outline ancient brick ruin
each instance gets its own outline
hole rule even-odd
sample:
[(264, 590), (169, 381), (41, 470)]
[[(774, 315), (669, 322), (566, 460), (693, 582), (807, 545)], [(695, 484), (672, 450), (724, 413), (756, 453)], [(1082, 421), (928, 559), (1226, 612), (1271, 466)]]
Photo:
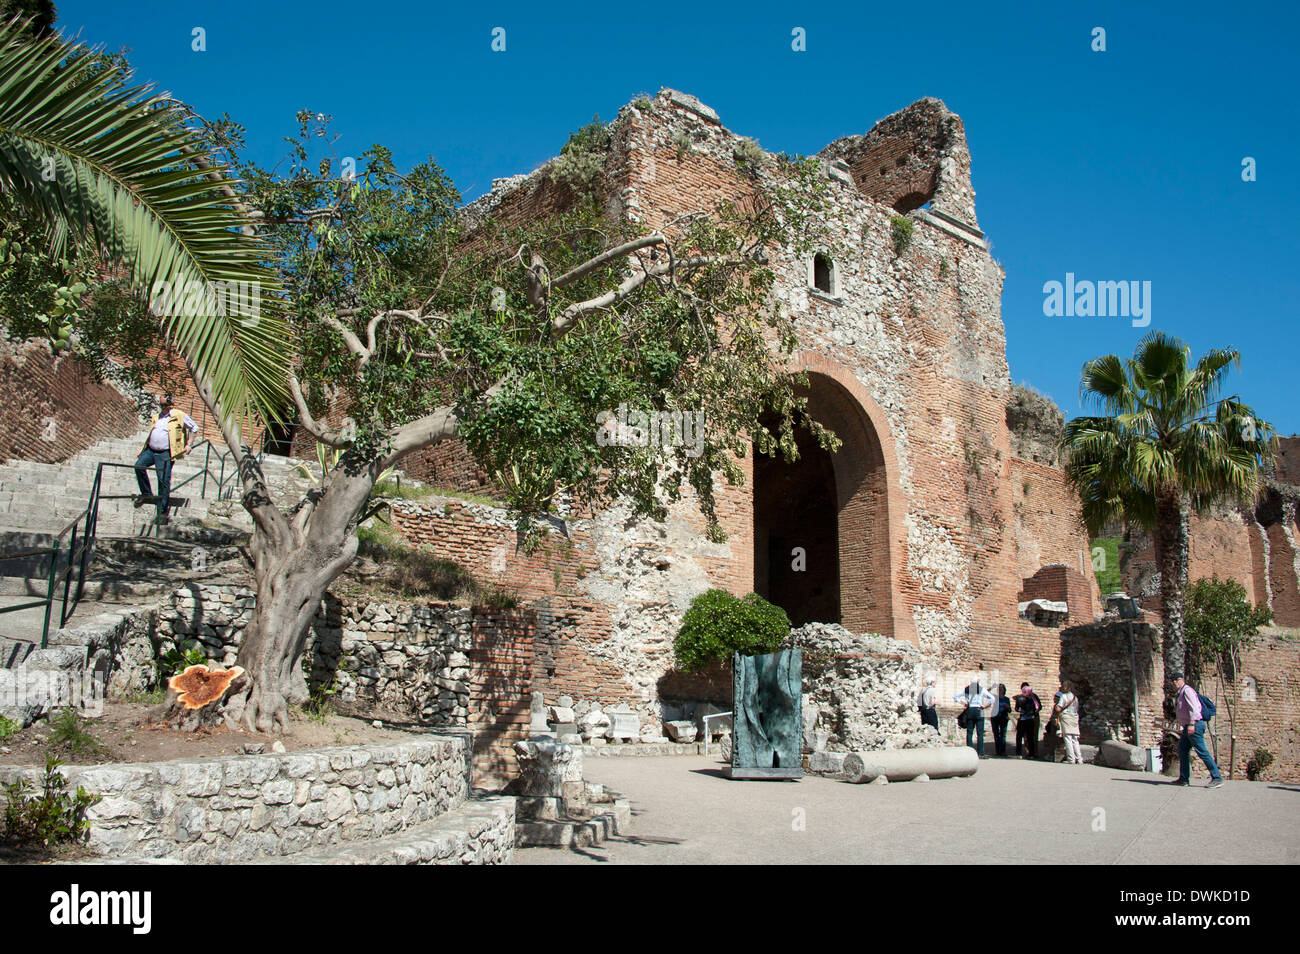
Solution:
[[(1026, 586), (1051, 599), (1068, 599), (1071, 621), (1092, 622), (1099, 603), (1078, 508), (1053, 460), (1020, 450), (1028, 442), (1007, 425), (1012, 394), (999, 309), (1003, 274), (978, 227), (963, 123), (938, 100), (926, 99), (821, 151), (830, 197), (827, 246), (810, 257), (776, 249), (777, 299), (794, 319), (801, 346), (795, 363), (810, 373), (810, 411), (845, 442), (835, 455), (807, 445), (796, 464), (751, 455), (742, 460), (746, 484), (720, 489), (719, 509), (727, 543), (709, 543), (690, 504), (679, 506), (664, 524), (630, 524), (619, 508), (568, 524), (563, 560), (520, 554), (504, 521), (456, 501), (398, 508), (398, 525), (409, 538), (544, 603), (557, 624), (539, 635), (536, 686), (547, 693), (654, 710), (657, 702), (701, 692), (698, 679), (683, 680), (672, 671), (671, 639), (691, 597), (713, 585), (741, 594), (754, 590), (788, 609), (795, 623), (830, 622), (911, 642), (944, 670), (995, 669), (1004, 682), (1053, 683), (1057, 677), (1059, 634), (1019, 618), (1016, 607)], [(744, 161), (744, 141), (695, 98), (666, 89), (651, 102), (632, 103), (621, 111), (605, 163), (607, 211), (655, 227), (685, 212), (775, 187), (776, 164)], [(466, 214), (516, 221), (547, 214), (577, 199), (543, 167), (530, 175), (501, 181)], [(467, 462), (442, 449), (424, 475), (462, 490), (475, 490), (485, 479)], [(900, 248), (895, 224), (902, 214), (912, 225), (911, 239)], [(807, 571), (790, 569), (794, 547), (807, 551)]]
[[(558, 523), (540, 552), (523, 553), (504, 510), (450, 496), (393, 501), (393, 524), (409, 541), (509, 590), (536, 615), (531, 684), (552, 706), (564, 695), (580, 706), (628, 705), (657, 730), (667, 704), (729, 700), (729, 675), (720, 667), (690, 676), (675, 671), (671, 642), (690, 599), (709, 587), (761, 594), (788, 609), (795, 623), (822, 622), (907, 641), (955, 686), (978, 668), (1014, 689), (1023, 679), (1051, 691), (1064, 672), (1087, 678), (1085, 732), (1126, 734), (1133, 721), (1127, 634), (1092, 629), (1076, 634), (1062, 661), (1062, 627), (1092, 626), (1102, 609), (1078, 502), (1059, 469), (1057, 446), (1063, 418), (1051, 402), (1010, 382), (1000, 304), (1004, 274), (978, 226), (969, 154), (961, 120), (936, 99), (924, 99), (820, 151), (829, 197), (826, 246), (811, 256), (775, 249), (776, 299), (793, 319), (801, 344), (794, 363), (810, 373), (810, 412), (844, 441), (835, 455), (805, 443), (795, 464), (750, 454), (741, 461), (745, 485), (719, 488), (718, 514), (729, 539), (712, 544), (690, 500), (673, 509), (665, 523), (632, 522), (623, 507)], [(667, 90), (622, 108), (604, 163), (602, 192), (607, 212), (655, 227), (678, 215), (776, 187), (780, 170), (694, 97)], [(1284, 441), (1275, 472), (1257, 508), (1192, 518), (1192, 579), (1216, 573), (1240, 580), (1254, 600), (1271, 605), (1281, 625), (1300, 625), (1296, 538), (1300, 440)], [(128, 400), (93, 383), (72, 357), (51, 358), (47, 349), (16, 345), (0, 357), (11, 427), (0, 456), (48, 460), (49, 445), (33, 445), (27, 421), (49, 414), (68, 424), (57, 452), (68, 456), (106, 434), (137, 430)], [(1286, 640), (1273, 639), (1251, 657), (1249, 675), (1259, 686), (1258, 735), (1284, 763), (1299, 764), (1293, 701), (1300, 657)], [(580, 199), (544, 167), (503, 181), (463, 212), (471, 223), (491, 217), (518, 222), (560, 211)], [(463, 447), (452, 442), (408, 458), (406, 472), (454, 493), (490, 493), (490, 480)], [(1133, 533), (1122, 565), (1128, 592), (1143, 597), (1147, 623), (1159, 607), (1149, 539)], [(1067, 604), (1057, 626), (1036, 625), (1018, 614), (1018, 604), (1033, 600)], [(794, 547), (806, 551), (806, 571), (790, 567)], [(1138, 719), (1151, 727), (1156, 715), (1144, 698)], [(198, 398), (181, 394), (181, 406), (198, 412)]]

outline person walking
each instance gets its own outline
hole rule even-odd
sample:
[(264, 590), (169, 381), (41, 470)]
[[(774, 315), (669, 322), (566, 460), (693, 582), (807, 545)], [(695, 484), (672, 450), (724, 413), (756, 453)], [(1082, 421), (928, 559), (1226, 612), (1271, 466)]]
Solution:
[(1082, 759), (1079, 741), (1079, 703), (1071, 683), (1067, 680), (1062, 682), (1060, 695), (1054, 707), (1052, 717), (1058, 721), (1060, 734), (1065, 750), (1064, 762), (1072, 764), (1082, 764)]
[(1190, 753), (1193, 748), (1212, 774), (1207, 788), (1217, 788), (1223, 785), (1223, 780), (1218, 766), (1208, 749), (1205, 740), (1206, 723), (1204, 707), (1199, 693), (1186, 682), (1182, 673), (1173, 673), (1173, 680), (1176, 691), (1176, 718), (1181, 731), (1179, 742), (1180, 773), (1175, 785), (1190, 786)]
[(1041, 701), (1028, 682), (1021, 684), (1020, 694), (1015, 697), (1015, 709), (1018, 715), (1016, 733), (1016, 755), (1022, 757), (1037, 758), (1037, 746), (1038, 726), (1042, 705)]
[[(994, 701), (992, 694), (982, 688), (978, 680), (969, 683), (965, 691), (954, 696), (954, 702), (962, 704), (966, 707), (962, 715), (964, 726), (966, 730), (966, 745), (976, 749), (979, 758), (984, 758), (984, 711), (992, 708)], [(978, 746), (972, 740), (977, 734)]]
[(932, 674), (926, 677), (924, 686), (917, 697), (917, 704), (922, 724), (932, 726), (938, 731), (939, 727), (936, 704), (937, 700), (935, 686), (937, 677)]
[[(172, 466), (188, 452), (189, 446), (199, 429), (197, 424), (186, 414), (174, 405), (173, 398), (168, 394), (159, 399), (159, 412), (154, 415), (149, 433), (135, 466), (140, 495), (135, 501), (136, 509), (151, 500), (157, 504), (157, 523), (165, 524), (169, 522), (168, 512)], [(154, 498), (151, 492), (147, 469), (154, 466), (158, 479), (158, 494)]]
[(995, 710), (990, 721), (994, 736), (996, 756), (1005, 758), (1007, 754), (1006, 747), (1006, 736), (1011, 708), (1011, 701), (1007, 694), (1006, 684), (999, 684), (995, 704)]

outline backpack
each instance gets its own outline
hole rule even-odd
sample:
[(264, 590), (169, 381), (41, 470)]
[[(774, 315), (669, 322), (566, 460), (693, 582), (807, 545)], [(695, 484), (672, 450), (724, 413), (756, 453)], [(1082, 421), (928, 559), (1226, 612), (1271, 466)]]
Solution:
[(1207, 720), (1214, 718), (1217, 712), (1217, 708), (1211, 699), (1198, 692), (1198, 696), (1202, 712), (1202, 719)]

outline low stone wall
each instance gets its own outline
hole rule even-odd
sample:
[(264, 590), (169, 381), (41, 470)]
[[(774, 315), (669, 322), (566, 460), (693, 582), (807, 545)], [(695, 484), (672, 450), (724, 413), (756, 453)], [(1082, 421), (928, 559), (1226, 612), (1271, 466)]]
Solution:
[[(528, 700), (534, 665), (535, 618), (531, 612), (494, 611), (445, 603), (399, 604), (327, 596), (312, 625), (303, 665), (309, 691), (325, 691), (341, 712), (406, 720), (433, 727), (466, 728), (472, 730), (475, 785), (499, 790), (516, 772), (512, 743), (527, 736)], [(158, 616), (156, 632), (150, 641), (137, 640), (127, 657), (135, 659), (181, 646), (200, 645), (211, 660), (227, 666), (234, 664), (243, 632), (254, 611), (255, 595), (251, 589), (234, 583), (193, 583), (176, 592)]]
[[(375, 839), (432, 820), (461, 805), (467, 798), (463, 739), (432, 737), (403, 744), (343, 747), (265, 756), (238, 756), (153, 763), (125, 763), (60, 769), (71, 787), (81, 786), (103, 798), (87, 813), (91, 823), (90, 848), (102, 854), (178, 859), (185, 863), (222, 863), (285, 856), (341, 843)], [(38, 785), (42, 771), (0, 767), (0, 783), (8, 783), (21, 776)]]

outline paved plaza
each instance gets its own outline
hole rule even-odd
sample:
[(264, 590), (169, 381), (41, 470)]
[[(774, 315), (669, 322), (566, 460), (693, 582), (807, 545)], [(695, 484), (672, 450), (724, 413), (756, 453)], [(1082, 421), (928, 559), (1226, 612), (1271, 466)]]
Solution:
[(611, 787), (629, 799), (633, 810), (632, 830), (595, 848), (578, 850), (535, 848), (517, 850), (517, 864), (575, 864), (608, 862), (629, 864), (830, 863), (967, 863), (983, 855), (992, 866), (1016, 860), (1045, 864), (1167, 864), (1194, 857), (1198, 863), (1272, 864), (1300, 862), (1300, 784), (1234, 781), (1212, 791), (1199, 779), (1189, 789), (1172, 786), (1167, 778), (1088, 765), (1075, 766), (1015, 760), (985, 760), (974, 778), (859, 786), (818, 776), (796, 782), (733, 782), (721, 776), (722, 762), (714, 756), (666, 757), (596, 757), (585, 760), (585, 778)]

